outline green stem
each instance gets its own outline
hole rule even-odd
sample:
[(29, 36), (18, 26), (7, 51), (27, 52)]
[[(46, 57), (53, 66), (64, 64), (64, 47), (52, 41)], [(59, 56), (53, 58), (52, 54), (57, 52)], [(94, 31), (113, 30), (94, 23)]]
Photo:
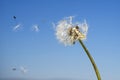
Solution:
[(98, 80), (101, 80), (100, 74), (96, 65), (93, 58), (92, 57), (87, 49), (83, 43), (81, 39), (79, 39), (79, 41), (87, 55), (91, 62), (96, 74)]

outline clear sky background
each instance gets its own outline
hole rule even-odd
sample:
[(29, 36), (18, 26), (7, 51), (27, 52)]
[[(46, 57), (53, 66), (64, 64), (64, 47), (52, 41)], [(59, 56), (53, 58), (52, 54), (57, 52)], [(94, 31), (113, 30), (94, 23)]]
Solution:
[[(27, 78), (36, 79), (34, 78), (41, 79), (71, 79), (76, 80), (74, 79), (85, 80), (97, 80), (95, 73), (91, 64), (81, 45), (77, 42), (75, 45), (66, 47), (62, 44), (56, 39), (54, 27), (52, 25), (53, 22), (56, 23), (65, 17), (71, 16), (75, 16), (74, 20), (83, 22), (85, 18), (89, 26), (87, 40), (84, 42), (94, 59), (96, 63), (101, 74), (102, 80), (120, 80), (120, 35), (120, 1), (118, 0), (81, 0), (0, 0), (0, 78)], [(21, 65), (28, 70), (24, 75), (20, 70)], [(33, 25), (39, 25), (39, 32), (32, 30)], [(21, 29), (17, 30), (13, 30), (16, 24), (21, 24)], [(15, 66), (16, 71), (11, 70)], [(16, 15), (16, 19), (12, 18)]]

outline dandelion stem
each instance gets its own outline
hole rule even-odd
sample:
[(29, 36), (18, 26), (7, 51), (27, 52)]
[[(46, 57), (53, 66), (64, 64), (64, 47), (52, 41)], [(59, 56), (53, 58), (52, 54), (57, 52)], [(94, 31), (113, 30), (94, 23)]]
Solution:
[(79, 39), (79, 41), (87, 55), (91, 62), (96, 74), (98, 80), (101, 80), (100, 74), (96, 65), (94, 61), (94, 60), (90, 54), (88, 50), (83, 43), (81, 39)]

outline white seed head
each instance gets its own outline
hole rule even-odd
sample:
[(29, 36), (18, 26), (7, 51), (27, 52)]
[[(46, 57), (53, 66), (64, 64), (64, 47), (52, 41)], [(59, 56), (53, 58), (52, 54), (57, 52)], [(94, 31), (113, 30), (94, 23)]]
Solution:
[(79, 39), (83, 40), (86, 39), (87, 31), (88, 30), (87, 23), (85, 22), (81, 24), (78, 24), (78, 26), (74, 26), (77, 24), (73, 24), (72, 21), (72, 17), (70, 17), (72, 16), (68, 17), (58, 22), (57, 26), (56, 27), (56, 34), (57, 38), (60, 42), (65, 44), (66, 45), (71, 45), (75, 43), (75, 41), (77, 41)]

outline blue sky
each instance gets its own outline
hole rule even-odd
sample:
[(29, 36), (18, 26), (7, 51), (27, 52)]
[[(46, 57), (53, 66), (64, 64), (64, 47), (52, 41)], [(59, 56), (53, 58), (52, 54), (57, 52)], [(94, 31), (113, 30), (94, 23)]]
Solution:
[[(120, 58), (120, 36), (119, 38), (120, 30), (120, 0), (106, 0), (101, 1), (89, 0), (0, 0), (0, 78), (32, 78), (45, 79), (62, 78), (85, 80), (96, 80), (95, 74), (91, 64), (81, 45), (77, 42), (75, 45), (66, 47), (57, 40), (55, 35), (55, 31), (52, 25), (53, 22), (56, 23), (65, 17), (71, 16), (75, 16), (74, 21), (82, 21), (86, 19), (89, 26), (87, 40), (84, 42), (94, 59), (98, 67), (101, 74), (102, 80), (119, 80), (120, 70), (120, 66), (119, 62)], [(28, 70), (26, 74), (21, 73), (20, 68), (22, 65)], [(16, 24), (21, 24), (21, 29), (14, 31), (13, 29)], [(32, 28), (35, 24), (39, 26), (39, 32), (33, 31)], [(16, 67), (16, 71), (12, 71), (12, 67)], [(13, 19), (13, 16), (16, 16), (16, 19)]]

